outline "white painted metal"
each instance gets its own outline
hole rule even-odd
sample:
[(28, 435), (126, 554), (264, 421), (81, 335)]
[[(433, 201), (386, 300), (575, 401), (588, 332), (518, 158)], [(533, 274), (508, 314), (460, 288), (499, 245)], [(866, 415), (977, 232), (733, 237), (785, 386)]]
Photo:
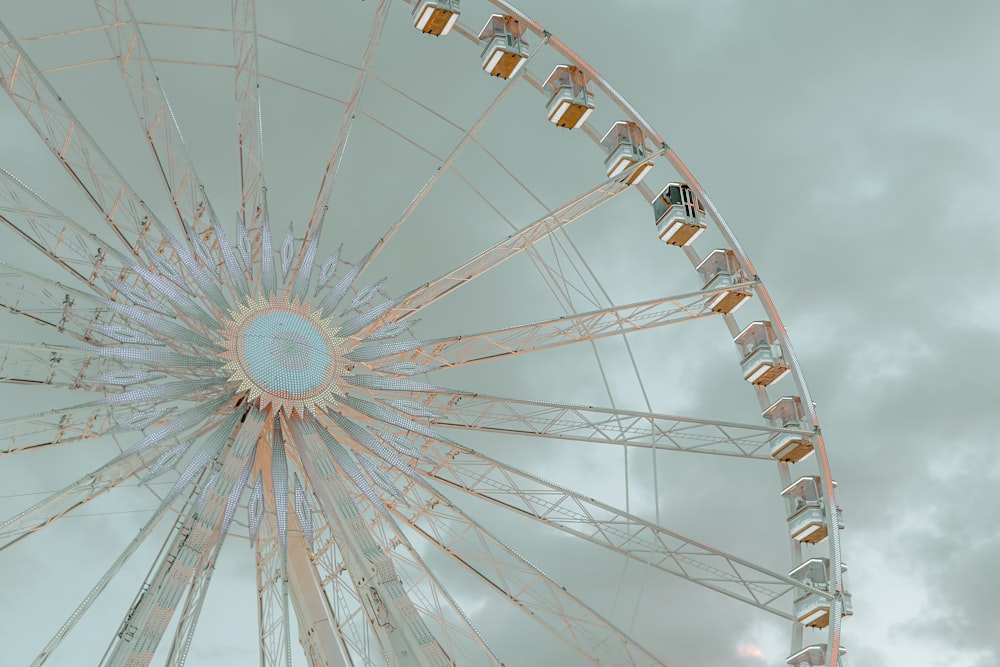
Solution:
[(262, 109), (259, 72), (258, 39), (256, 16), (256, 0), (232, 0), (231, 6), (234, 50), (235, 56), (235, 100), (238, 113), (237, 127), (240, 162), (241, 198), (239, 215), (243, 230), (246, 234), (248, 243), (246, 267), (247, 272), (259, 258), (261, 251), (262, 220), (266, 214), (266, 189), (263, 172)]
[[(628, 304), (608, 309), (495, 331), (457, 336), (451, 338), (426, 341), (416, 341), (411, 349), (388, 355), (378, 355), (381, 362), (419, 364), (422, 372), (462, 366), (510, 355), (523, 354), (576, 343), (582, 340), (594, 340), (606, 337), (626, 334), (715, 315), (707, 304), (729, 287), (682, 295), (664, 297), (635, 304)], [(365, 361), (368, 355), (378, 351), (383, 345), (375, 344), (371, 353), (362, 348), (351, 353), (350, 359)]]

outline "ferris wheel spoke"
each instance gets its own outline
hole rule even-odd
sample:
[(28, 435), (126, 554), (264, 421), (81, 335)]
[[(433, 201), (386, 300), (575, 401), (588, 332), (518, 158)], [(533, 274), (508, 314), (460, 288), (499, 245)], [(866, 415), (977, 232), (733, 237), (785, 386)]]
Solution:
[(240, 219), (247, 234), (250, 246), (249, 256), (251, 266), (261, 252), (262, 218), (265, 214), (265, 185), (263, 169), (262, 113), (258, 59), (258, 36), (256, 20), (256, 0), (232, 0), (231, 6), (235, 63), (235, 95), (238, 117), (237, 124), (240, 162), (241, 196)]
[(349, 137), (355, 116), (358, 111), (363, 93), (369, 77), (369, 72), (381, 42), (382, 33), (386, 24), (391, 0), (379, 0), (358, 69), (351, 93), (347, 100), (338, 129), (336, 140), (326, 164), (315, 203), (307, 224), (302, 247), (291, 271), (289, 281), (291, 282), (297, 274), (299, 265), (304, 257), (305, 249), (313, 238), (319, 234), (323, 218), (328, 207), (333, 186)]
[[(382, 550), (389, 555), (407, 595), (451, 661), (458, 665), (465, 665), (477, 658), (486, 660), (491, 665), (501, 664), (493, 652), (437, 576), (427, 567), (420, 555), (384, 508), (385, 503), (374, 489), (381, 488), (393, 502), (402, 500), (401, 493), (394, 485), (391, 491), (386, 490), (387, 483), (378, 467), (386, 463), (377, 463), (363, 466), (372, 482), (359, 484), (360, 479), (342, 467), (343, 457), (334, 453), (337, 447), (329, 446), (333, 461), (343, 475), (355, 482), (356, 489), (348, 489), (354, 504), (366, 521), (373, 538)], [(383, 459), (393, 460), (367, 440), (344, 432), (333, 432), (337, 442), (327, 442), (328, 446), (354, 438), (363, 451), (369, 451)], [(405, 464), (387, 463), (398, 471), (410, 470)], [(367, 455), (358, 454), (359, 458)]]
[(601, 183), (590, 190), (533, 222), (455, 269), (414, 291), (398, 306), (389, 312), (383, 319), (384, 323), (399, 321), (411, 316), (455, 290), (474, 280), (522, 251), (532, 248), (535, 244), (599, 207), (628, 189), (628, 185), (617, 180), (620, 176)]
[[(522, 63), (517, 72), (506, 80), (505, 84), (479, 117), (465, 132), (463, 136), (442, 163), (433, 173), (430, 178), (421, 188), (399, 218), (378, 241), (367, 259), (370, 263), (378, 254), (415, 211), (422, 201), (433, 189), (444, 175), (450, 170), (457, 159), (470, 144), (476, 142), (476, 135), (500, 105), (513, 89), (514, 84), (518, 81), (526, 63)], [(528, 61), (544, 46), (548, 38), (544, 37), (535, 49), (526, 59)]]
[(659, 660), (561, 586), (553, 581), (489, 532), (429, 485), (411, 484), (406, 487), (408, 504), (394, 503), (389, 510), (444, 553), (450, 556), (544, 626), (557, 637), (592, 662), (603, 665), (663, 665)]
[(103, 323), (116, 315), (113, 310), (92, 303), (89, 299), (79, 299), (74, 291), (60, 289), (58, 282), (51, 285), (30, 278), (17, 272), (2, 270), (10, 268), (8, 264), (0, 264), (0, 307), (12, 314), (81, 340), (90, 338), (102, 328), (109, 330), (126, 332), (130, 328), (121, 324)]
[[(131, 287), (120, 281), (109, 281), (110, 285), (117, 293), (114, 300), (70, 287), (4, 262), (0, 261), (0, 285), (15, 295), (16, 300), (9, 299), (4, 305), (10, 311), (74, 336), (79, 340), (86, 341), (99, 334), (118, 343), (162, 346), (166, 345), (178, 350), (185, 349), (221, 351), (216, 342), (177, 321), (170, 302), (163, 302), (141, 287)], [(102, 323), (100, 319), (106, 310), (122, 317), (121, 323)]]
[[(192, 329), (206, 332), (218, 322), (195, 303), (193, 296), (176, 284), (180, 279), (179, 275), (163, 276), (152, 271), (131, 256), (123, 253), (109, 243), (53, 207), (8, 172), (0, 168), (0, 203), (0, 221), (98, 296), (104, 298), (113, 297), (117, 291), (121, 296), (148, 292), (151, 288), (159, 304), (166, 305)], [(109, 308), (94, 310), (92, 323), (113, 326), (123, 315)], [(156, 258), (158, 267), (166, 267), (158, 253), (147, 251), (150, 256)], [(16, 290), (7, 289), (4, 293), (15, 294)]]
[[(345, 564), (345, 557), (334, 529), (322, 510), (311, 514), (312, 539), (308, 542), (301, 530), (289, 530), (289, 548), (288, 552), (290, 597), (299, 625), (300, 640), (312, 664), (383, 666), (385, 637), (376, 636), (370, 610), (363, 601), (369, 599), (369, 591), (357, 586)], [(308, 475), (304, 480), (307, 498), (319, 501)]]
[[(235, 303), (239, 303), (251, 293), (249, 280), (250, 268), (252, 261), (248, 261), (245, 269), (237, 258), (237, 247), (232, 244), (226, 234), (219, 219), (213, 215), (212, 220), (213, 231), (218, 244), (218, 248), (221, 255), (225, 273), (228, 274), (228, 280), (222, 278), (222, 282), (227, 284), (228, 289)], [(242, 222), (238, 221), (237, 238), (243, 238)]]
[[(330, 665), (342, 665), (330, 656), (339, 657), (344, 664), (353, 664), (366, 667), (381, 665), (379, 643), (373, 632), (361, 601), (361, 597), (343, 563), (343, 556), (329, 524), (320, 511), (314, 515), (314, 541), (310, 548), (300, 533), (290, 535), (289, 562), (296, 576), (290, 580), (291, 596), (300, 628), (300, 640), (307, 649), (307, 655), (325, 658)], [(322, 664), (313, 658), (313, 664)]]
[(142, 364), (150, 368), (159, 370), (219, 368), (224, 365), (222, 362), (200, 356), (191, 356), (168, 350), (136, 347), (130, 348), (108, 346), (102, 347), (92, 347), (80, 346), (84, 351), (95, 355), (118, 359), (123, 361)]
[(423, 449), (434, 464), (418, 463), (418, 467), (436, 480), (593, 543), (788, 619), (793, 617), (784, 609), (792, 592), (816, 594), (832, 600), (832, 595), (747, 560), (695, 540), (572, 490), (556, 485), (467, 449), (437, 443)]
[(104, 667), (139, 666), (145, 667), (152, 659), (157, 646), (193, 577), (203, 552), (210, 550), (221, 537), (221, 525), (214, 524), (209, 516), (199, 521), (198, 505), (193, 505), (175, 523), (156, 562), (140, 588), (119, 629), (100, 664)]
[(112, 667), (148, 665), (186, 590), (193, 602), (179, 626), (183, 634), (178, 641), (178, 650), (186, 650), (187, 634), (193, 633), (200, 609), (201, 592), (210, 580), (213, 552), (225, 534), (246, 480), (248, 467), (253, 458), (255, 449), (265, 417), (260, 411), (250, 408), (236, 414), (237, 420), (229, 418), (210, 437), (227, 441), (219, 462), (202, 486), (199, 499), (192, 512), (179, 523), (168, 547), (141, 589), (118, 634), (101, 663), (102, 667)]
[[(156, 471), (164, 457), (170, 458), (190, 446), (190, 441), (181, 444), (177, 437), (186, 431), (197, 428), (191, 437), (195, 438), (215, 428), (219, 424), (211, 415), (229, 400), (229, 395), (201, 405), (166, 421), (159, 419), (149, 424), (136, 425), (136, 428), (149, 428), (149, 433), (129, 450), (64, 488), (0, 524), (0, 551), (52, 523), (98, 496), (147, 470)], [(120, 422), (103, 434), (116, 439), (115, 430), (127, 431)], [(153, 416), (157, 418), (164, 414), (158, 411)]]
[(100, 377), (109, 374), (116, 374), (127, 370), (120, 360), (100, 356), (92, 352), (61, 346), (32, 343), (0, 341), (0, 383), (33, 386), (46, 386), (95, 391), (105, 384)]
[[(174, 635), (165, 663), (167, 667), (182, 667), (185, 663), (208, 591), (212, 576), (216, 568), (216, 563), (222, 548), (224, 538), (228, 532), (238, 504), (247, 483), (254, 458), (252, 454), (231, 488), (227, 490), (223, 487), (222, 494), (228, 494), (216, 540), (213, 546), (201, 554)], [(212, 486), (218, 479), (216, 469), (210, 472), (206, 469), (202, 473), (201, 477), (208, 480), (208, 487), (203, 490), (198, 506), (204, 507), (205, 493), (213, 490)], [(191, 485), (191, 498), (201, 486), (200, 482)]]
[(287, 547), (282, 545), (275, 516), (269, 511), (265, 512), (254, 541), (256, 566), (259, 641), (261, 665), (265, 667), (290, 667), (291, 656), (287, 560)]
[(390, 553), (408, 594), (427, 622), (433, 626), (437, 637), (457, 665), (475, 664), (475, 660), (485, 660), (488, 665), (499, 667), (502, 663), (442, 582), (426, 564), (418, 551), (400, 530), (399, 526), (387, 513), (377, 510), (364, 494), (354, 494), (355, 501), (379, 538), (379, 542)]
[[(374, 540), (391, 559), (406, 593), (451, 662), (458, 665), (479, 664), (485, 659), (485, 664), (496, 666), (501, 664), (467, 617), (440, 581), (426, 565), (419, 554), (400, 531), (398, 525), (381, 509), (380, 499), (373, 500), (369, 492), (350, 490), (354, 503), (368, 524)], [(316, 543), (313, 553), (313, 561), (324, 564), (325, 576), (319, 577), (321, 581), (339, 582), (335, 565), (343, 559), (336, 553), (336, 542), (327, 537), (329, 529), (322, 513), (313, 515), (319, 523), (315, 525)], [(336, 596), (350, 598), (359, 610), (362, 594), (355, 590), (351, 581), (351, 592), (339, 591)], [(356, 650), (359, 643), (358, 631), (353, 631), (353, 640), (345, 642)], [(337, 615), (351, 619), (354, 613), (349, 611)], [(290, 551), (289, 560), (294, 560)], [(342, 608), (345, 601), (341, 599)]]
[[(98, 598), (107, 586), (118, 574), (124, 565), (142, 544), (162, 519), (168, 509), (173, 503), (173, 499), (162, 501), (144, 526), (140, 528), (136, 536), (125, 548), (78, 606), (73, 611), (68, 618), (31, 664), (31, 667), (42, 667), (68, 633), (75, 627), (78, 622)], [(195, 496), (192, 490), (179, 512), (182, 516), (186, 514), (194, 500)]]
[[(379, 360), (384, 363), (411, 363), (419, 365), (423, 371), (462, 366), (482, 361), (543, 350), (564, 345), (631, 333), (717, 315), (709, 306), (712, 297), (726, 289), (716, 289), (666, 297), (559, 318), (537, 323), (477, 334), (459, 336), (427, 342), (413, 349)], [(351, 353), (351, 358), (359, 360), (365, 353), (365, 346)]]
[(434, 426), (534, 437), (609, 444), (640, 448), (713, 454), (771, 461), (770, 448), (775, 441), (790, 433), (812, 435), (811, 431), (772, 427), (628, 410), (537, 401), (532, 401), (431, 388), (426, 390), (395, 392), (407, 395), (426, 409)]
[[(557, 264), (545, 259), (537, 247), (532, 247), (526, 251), (529, 258), (552, 293), (567, 308), (567, 312), (572, 312), (571, 294), (578, 293), (596, 306), (600, 305), (593, 297), (592, 290), (582, 283), (582, 277), (569, 275)], [(499, 168), (535, 201), (544, 208), (549, 208), (518, 176), (477, 138), (472, 138), (472, 142)], [(460, 170), (451, 166), (451, 171), (489, 208), (514, 231), (518, 229), (501, 208), (478, 188), (473, 181)], [(401, 139), (409, 143), (435, 161), (442, 162), (447, 160), (411, 138), (406, 133), (392, 127), (371, 113), (361, 110), (361, 114), (380, 125)], [(388, 82), (372, 74), (373, 78), (388, 89), (428, 112), (436, 115), (460, 132), (469, 133), (466, 128), (439, 115), (437, 111)], [(423, 198), (429, 186), (442, 174), (437, 170), (428, 183), (418, 191), (417, 198)], [(568, 252), (562, 243), (555, 243), (554, 248), (571, 259)], [(478, 37), (460, 30), (463, 35), (478, 43)], [(378, 243), (374, 251), (380, 250), (386, 239), (382, 238)], [(527, 70), (522, 67), (515, 75)], [(551, 36), (543, 35), (545, 41)], [(396, 226), (402, 225), (401, 220)]]
[(256, 467), (260, 488), (264, 489), (263, 516), (253, 537), (256, 571), (260, 660), (264, 667), (291, 667), (291, 648), (289, 602), (288, 543), (288, 524), (287, 463), (282, 432), (278, 420), (272, 420), (272, 428), (268, 429), (271, 444), (270, 453), (270, 466), (265, 459)]
[[(84, 294), (83, 300), (98, 302), (109, 299), (145, 298), (143, 302), (161, 310), (165, 307), (168, 312), (184, 321), (188, 329), (205, 333), (218, 326), (217, 321), (197, 304), (189, 293), (176, 285), (177, 276), (166, 278), (153, 272), (134, 258), (124, 254), (102, 239), (60, 212), (29, 190), (7, 172), (0, 169), (0, 182), (7, 191), (11, 206), (0, 207), (0, 220), (42, 253), (85, 285), (90, 292), (69, 290), (58, 283), (15, 269), (19, 275), (37, 284), (46, 284), (50, 292), (72, 291), (76, 294)], [(112, 328), (127, 315), (105, 305), (87, 313), (91, 323)], [(3, 291), (7, 294), (16, 294), (25, 287), (17, 285)], [(34, 199), (31, 208), (22, 199), (28, 197)], [(51, 297), (40, 301), (51, 302)], [(149, 251), (150, 256), (159, 256)]]
[(165, 438), (143, 451), (141, 455), (114, 459), (18, 514), (0, 523), (0, 552), (31, 534), (40, 530), (107, 491), (136, 476), (151, 466), (161, 454), (180, 445), (176, 438)]
[(228, 528), (222, 525), (213, 535), (214, 545), (202, 554), (195, 568), (191, 584), (188, 590), (171, 645), (165, 663), (166, 667), (181, 667), (185, 663), (216, 565), (222, 543)]
[(0, 168), (0, 221), (26, 241), (81, 282), (100, 292), (101, 286), (96, 280), (100, 277), (120, 277), (125, 271), (125, 266), (115, 261), (115, 257), (108, 257), (108, 244), (75, 224), (52, 207), (5, 169)]
[(217, 270), (223, 263), (219, 246), (221, 240), (216, 238), (212, 223), (215, 216), (203, 185), (196, 173), (187, 151), (181, 132), (155, 69), (143, 36), (128, 0), (95, 0), (95, 5), (105, 25), (112, 51), (118, 60), (122, 77), (132, 102), (136, 115), (142, 126), (172, 204), (172, 208), (192, 250), (201, 261)]
[(225, 375), (210, 378), (192, 379), (185, 379), (169, 382), (165, 382), (135, 389), (126, 389), (119, 393), (107, 393), (102, 401), (109, 405), (120, 406), (133, 406), (134, 411), (137, 404), (152, 402), (158, 404), (169, 400), (203, 401), (217, 396), (224, 391), (224, 386), (228, 379)]
[[(452, 663), (415, 608), (414, 604), (403, 589), (391, 558), (375, 540), (362, 519), (359, 511), (344, 483), (343, 473), (334, 462), (336, 456), (321, 436), (324, 432), (313, 420), (291, 420), (292, 437), (298, 445), (304, 471), (314, 490), (321, 509), (336, 540), (342, 549), (343, 563), (350, 575), (377, 637), (387, 655), (411, 656), (412, 664), (424, 667), (444, 667)], [(356, 483), (362, 480), (354, 474), (349, 478)]]
[(117, 406), (101, 405), (93, 402), (33, 414), (0, 419), (0, 442), (4, 443), (0, 448), (0, 456), (36, 451), (47, 448), (99, 438), (135, 413), (135, 405)]
[[(153, 424), (143, 438), (123, 451), (117, 460), (126, 459), (133, 455), (142, 453), (165, 440), (196, 429), (193, 437), (197, 437), (216, 428), (222, 423), (221, 418), (232, 414), (239, 407), (239, 402), (234, 406), (230, 404), (234, 394), (229, 391), (216, 398), (203, 402), (188, 410), (175, 415), (161, 425)], [(185, 448), (193, 443), (188, 441)]]
[(414, 547), (407, 545), (405, 553), (398, 550), (392, 554), (408, 595), (427, 623), (432, 626), (435, 635), (447, 653), (457, 665), (485, 664), (494, 667), (499, 667), (503, 664), (440, 579), (431, 572)]
[(131, 186), (118, 171), (43, 74), (36, 66), (6, 25), (0, 22), (0, 81), (11, 100), (105, 219), (116, 236), (128, 251), (138, 253), (143, 240), (154, 248), (164, 239), (153, 230), (157, 221)]
[(216, 344), (205, 336), (161, 315), (149, 312), (135, 305), (100, 297), (34, 275), (0, 262), (0, 289), (5, 296), (0, 299), (0, 307), (14, 315), (85, 343), (98, 342), (103, 345), (120, 343), (160, 347), (167, 346), (179, 352), (211, 350), (216, 348)]

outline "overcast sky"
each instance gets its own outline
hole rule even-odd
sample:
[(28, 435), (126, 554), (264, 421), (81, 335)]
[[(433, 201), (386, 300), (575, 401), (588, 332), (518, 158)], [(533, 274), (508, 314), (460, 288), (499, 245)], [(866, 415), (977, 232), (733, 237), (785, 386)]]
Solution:
[[(992, 2), (705, 0), (684, 3), (656, 0), (523, 0), (517, 4), (603, 74), (691, 167), (747, 250), (789, 329), (819, 411), (846, 522), (843, 542), (856, 615), (843, 623), (850, 666), (988, 667), (1000, 664), (998, 500), (996, 342), (1000, 321), (994, 263), (1000, 244), (993, 194), (1000, 179), (1000, 97), (995, 84), (1000, 55), (995, 39), (1000, 9)], [(605, 567), (599, 555), (557, 539), (532, 557), (559, 581), (562, 574), (639, 638), (652, 645), (673, 665), (782, 665), (787, 654), (788, 626), (681, 584)], [(55, 535), (39, 535), (0, 557), (0, 644), (17, 646), (15, 665), (28, 662), (109, 562), (94, 536), (124, 545), (148, 513), (85, 519)], [(659, 503), (671, 526), (730, 541), (733, 550), (785, 557), (777, 476), (721, 462), (660, 461), (668, 486)], [(704, 330), (717, 342), (675, 356), (635, 344), (659, 412), (730, 416), (752, 393), (734, 377), (736, 362), (720, 322), (676, 336), (678, 344), (697, 346)], [(355, 138), (339, 191), (345, 214), (323, 240), (332, 248), (342, 236), (354, 257), (364, 252), (361, 210), (382, 230), (433, 170), (432, 162), (395, 144), (381, 147), (374, 127), (369, 145)], [(281, 223), (307, 216), (314, 187), (328, 147), (294, 162), (308, 144), (332, 146), (333, 130), (307, 131), (311, 106), (264, 111), (278, 138), (264, 139), (275, 166), (268, 173)], [(418, 284), (509, 232), (497, 219), (436, 244), (422, 232), (400, 242), (410, 254), (388, 255), (383, 268), (395, 293), (413, 285), (395, 276), (394, 262)], [(219, 171), (214, 192), (233, 193), (232, 155), (213, 148), (212, 80), (181, 90), (183, 76), (164, 68), (164, 81), (203, 173)], [(454, 378), (494, 392), (531, 377), (518, 395), (577, 402), (607, 402), (591, 377), (556, 356), (493, 376)], [(653, 255), (582, 227), (579, 239), (618, 302), (666, 293), (641, 261)], [(554, 303), (498, 281), (442, 312), (439, 324), (427, 317), (427, 336), (472, 309), (484, 327), (555, 315)], [(51, 489), (94, 466), (84, 451), (0, 465), (2, 519), (32, 499), (20, 494)], [(527, 125), (516, 146), (527, 177), (550, 206), (602, 177), (596, 165), (588, 177), (570, 181), (544, 161), (556, 151), (573, 160), (576, 148)], [(253, 639), (251, 552), (241, 543), (225, 552), (208, 623), (240, 623)], [(59, 170), (2, 98), (4, 164), (49, 195), (47, 175)], [(130, 118), (127, 99), (103, 80), (96, 96), (88, 77), (56, 81), (90, 104), (97, 134), (113, 137), (117, 120)], [(603, 478), (602, 459), (554, 454), (540, 468), (619, 499), (621, 483)], [(255, 661), (256, 647), (205, 632), (189, 664), (244, 665)], [(282, 34), (320, 45), (326, 26), (310, 19), (312, 8), (278, 10), (261, 0), (262, 14)], [(484, 87), (427, 89), (436, 107), (464, 123), (493, 99)], [(496, 644), (518, 650), (516, 612), (486, 601), (479, 623)], [(393, 41), (406, 16), (392, 23), (375, 69), (405, 81), (413, 41)], [(40, 34), (50, 19), (28, 4), (2, 7), (0, 17), (19, 34)], [(110, 590), (119, 602), (94, 608), (114, 625), (135, 588), (135, 578)], [(761, 500), (753, 523), (735, 519), (729, 509), (743, 497)], [(536, 530), (499, 516), (496, 532), (512, 542)], [(448, 202), (428, 198), (426, 223), (447, 225)], [(370, 15), (374, 1), (337, 0), (351, 14)], [(141, 579), (154, 553), (142, 552), (127, 574)], [(90, 6), (58, 26), (94, 24)], [(124, 494), (97, 511), (123, 511), (132, 497)], [(540, 650), (507, 664), (543, 664)], [(176, 49), (167, 35), (150, 35), (151, 44)], [(291, 59), (280, 72), (292, 79), (302, 71)], [(107, 150), (129, 160), (125, 139)], [(518, 314), (481, 306), (486, 302), (511, 305)], [(68, 646), (105, 645), (107, 622), (99, 639)], [(59, 653), (51, 664), (84, 664)], [(149, 496), (134, 495), (138, 508), (151, 507)], [(439, 253), (429, 267), (418, 261), (432, 250)], [(439, 55), (434, 65), (446, 76), (450, 66)], [(376, 167), (386, 175), (374, 185), (368, 175)], [(248, 604), (226, 605), (230, 592)], [(620, 579), (629, 585), (614, 605)]]

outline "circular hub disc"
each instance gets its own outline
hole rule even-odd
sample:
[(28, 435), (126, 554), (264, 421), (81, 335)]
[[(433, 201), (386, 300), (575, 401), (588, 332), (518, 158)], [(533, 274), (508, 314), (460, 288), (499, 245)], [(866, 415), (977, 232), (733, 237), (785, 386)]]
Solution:
[(320, 310), (314, 309), (308, 304), (262, 297), (241, 306), (233, 312), (223, 333), (226, 350), (222, 355), (227, 361), (224, 370), (230, 373), (230, 381), (240, 383), (239, 391), (245, 391), (250, 401), (259, 400), (261, 408), (271, 407), (275, 410), (297, 411), (314, 410), (334, 402), (339, 389), (345, 364), (342, 357), (347, 339), (337, 336), (338, 330), (332, 324), (332, 318), (323, 318)]

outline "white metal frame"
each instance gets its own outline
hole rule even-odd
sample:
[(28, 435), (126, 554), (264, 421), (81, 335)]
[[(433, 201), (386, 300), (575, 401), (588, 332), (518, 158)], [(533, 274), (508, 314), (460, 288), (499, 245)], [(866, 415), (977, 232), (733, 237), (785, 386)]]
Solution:
[[(808, 593), (830, 601), (826, 665), (837, 665), (844, 597), (837, 499), (818, 418), (788, 335), (753, 265), (707, 194), (666, 142), (597, 72), (545, 29), (502, 0), (483, 0), (494, 13), (515, 18), (536, 47), (454, 146), (402, 213), (366, 256), (351, 266), (336, 254), (319, 263), (319, 236), (356, 118), (381, 122), (364, 104), (366, 86), (379, 78), (374, 66), (393, 3), (378, 2), (366, 41), (302, 239), (286, 235), (279, 273), (268, 218), (264, 173), (261, 88), (275, 79), (261, 70), (255, 0), (231, 0), (240, 192), (237, 233), (229, 240), (195, 169), (143, 35), (144, 26), (128, 0), (94, 0), (102, 25), (173, 209), (166, 215), (151, 211), (32, 60), (26, 44), (0, 23), (0, 79), (8, 96), (107, 223), (111, 243), (57, 210), (7, 171), (0, 170), (0, 223), (51, 261), (71, 284), (23, 270), (13, 262), (0, 264), (0, 306), (77, 343), (1, 341), (0, 382), (102, 391), (103, 400), (0, 421), (0, 458), (105, 437), (117, 440), (121, 455), (0, 525), (0, 552), (131, 478), (177, 467), (179, 478), (139, 536), (124, 551), (33, 663), (41, 665), (162, 516), (177, 511), (176, 523), (101, 664), (148, 664), (176, 610), (180, 616), (167, 652), (169, 665), (184, 663), (222, 544), (257, 478), (264, 511), (254, 532), (262, 665), (291, 664), (290, 608), (295, 610), (300, 638), (313, 665), (451, 665), (474, 653), (491, 665), (500, 661), (409, 538), (414, 534), (496, 590), (580, 654), (601, 664), (663, 664), (653, 654), (532, 565), (444, 495), (442, 488), (460, 491), (792, 621), (792, 654), (804, 649), (804, 635), (790, 611), (791, 598)], [(691, 187), (742, 270), (739, 287), (755, 294), (791, 368), (790, 387), (805, 408), (806, 420), (795, 429), (698, 419), (638, 410), (528, 401), (456, 391), (433, 384), (435, 371), (598, 340), (718, 316), (734, 338), (742, 330), (735, 316), (709, 307), (723, 288), (666, 296), (630, 304), (603, 303), (599, 284), (557, 260), (574, 256), (564, 229), (630, 189), (650, 201), (654, 193), (625, 170), (557, 206), (457, 267), (395, 299), (357, 281), (447, 173), (476, 188), (456, 166), (463, 152), (474, 146), (490, 154), (477, 135), (517, 85), (544, 91), (544, 81), (529, 65), (540, 56), (556, 56), (579, 71), (647, 142), (642, 166), (664, 160)], [(795, 431), (812, 441), (825, 503), (830, 581), (815, 587), (479, 453), (460, 442), (463, 434), (476, 432), (619, 447), (769, 460), (772, 440)], [(220, 369), (218, 331), (239, 302), (260, 292), (301, 300), (317, 295), (323, 316), (339, 318), (345, 334), (360, 342), (343, 356), (352, 369), (336, 405), (316, 413), (271, 415), (243, 402)], [(488, 332), (425, 340), (408, 337), (414, 316), (523, 252), (567, 312), (565, 316)], [(452, 32), (479, 47), (478, 33), (459, 19)], [(754, 386), (762, 411), (774, 401), (767, 387)], [(289, 490), (291, 469), (305, 481), (297, 500)], [(777, 461), (782, 490), (791, 483), (790, 464)], [(600, 147), (601, 130), (587, 122), (581, 132)], [(694, 245), (682, 250), (694, 267), (702, 260)], [(802, 544), (789, 538), (793, 560), (805, 558)], [(315, 508), (316, 525), (305, 525), (304, 502)]]

